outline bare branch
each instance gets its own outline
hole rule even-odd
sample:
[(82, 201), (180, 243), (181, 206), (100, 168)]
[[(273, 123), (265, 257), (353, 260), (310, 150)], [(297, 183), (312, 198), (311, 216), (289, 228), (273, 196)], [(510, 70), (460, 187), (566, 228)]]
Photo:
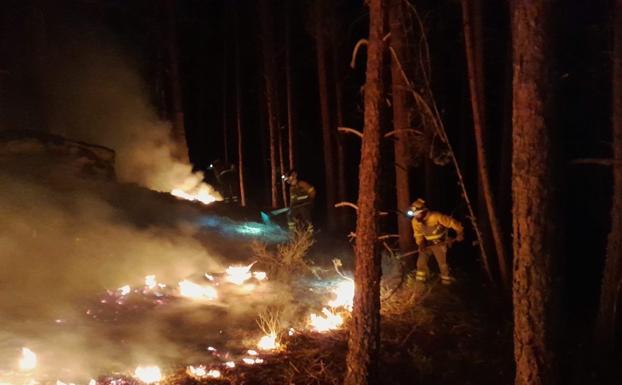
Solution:
[(392, 136), (398, 136), (401, 134), (413, 133), (417, 135), (423, 135), (423, 132), (420, 131), (415, 129), (402, 129), (398, 130), (393, 130), (384, 134), (384, 138), (388, 138)]
[(618, 160), (606, 158), (584, 158), (582, 159), (576, 159), (571, 161), (570, 163), (573, 164), (589, 164), (594, 165), (609, 166), (618, 165), (622, 164), (622, 160)]
[[(350, 207), (357, 211), (358, 211), (358, 207), (356, 204), (349, 202), (344, 202), (346, 201), (342, 202), (338, 202), (333, 206), (337, 208), (342, 207)], [(385, 216), (383, 215), (388, 215), (389, 213), (384, 211), (380, 211), (379, 213), (378, 211), (378, 215)]]
[(360, 39), (355, 46), (353, 51), (352, 58), (350, 64), (350, 66), (353, 70), (355, 67), (356, 59), (360, 46), (365, 45), (367, 46), (368, 44), (368, 40), (366, 39)]
[(353, 134), (357, 136), (362, 139), (363, 135), (361, 132), (355, 129), (347, 127), (338, 127), (338, 131), (342, 133), (348, 133)]
[(349, 202), (339, 202), (337, 203), (333, 206), (337, 208), (342, 207), (350, 207), (357, 211), (358, 211), (358, 207), (356, 204)]

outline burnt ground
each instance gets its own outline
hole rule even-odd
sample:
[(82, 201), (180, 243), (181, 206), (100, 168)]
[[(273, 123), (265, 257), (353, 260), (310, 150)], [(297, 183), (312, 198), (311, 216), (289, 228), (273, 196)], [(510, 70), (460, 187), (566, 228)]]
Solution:
[[(512, 330), (508, 312), (495, 302), (492, 289), (464, 271), (457, 270), (458, 283), (450, 287), (443, 286), (437, 280), (424, 287), (416, 286), (412, 278), (407, 277), (399, 290), (392, 291), (397, 279), (383, 287), (382, 333), (382, 345), (380, 369), (380, 384), (509, 384), (513, 383)], [(341, 384), (346, 370), (347, 336), (346, 329), (324, 334), (309, 332), (298, 333), (292, 336), (282, 335), (283, 347), (281, 351), (265, 356), (265, 364), (250, 366), (240, 366), (231, 370), (223, 370), (223, 378), (218, 381), (200, 381), (190, 378), (182, 371), (167, 380), (173, 384), (202, 383), (243, 384)], [(311, 252), (319, 255), (324, 246), (334, 247), (337, 241), (320, 238), (319, 242)]]

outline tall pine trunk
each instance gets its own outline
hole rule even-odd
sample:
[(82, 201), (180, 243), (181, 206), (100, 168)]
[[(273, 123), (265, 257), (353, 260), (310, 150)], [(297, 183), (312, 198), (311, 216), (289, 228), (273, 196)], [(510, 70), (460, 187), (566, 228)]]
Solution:
[[(332, 63), (332, 71), (334, 84), (335, 108), (335, 120), (336, 126), (333, 131), (336, 145), (337, 167), (337, 200), (342, 201), (347, 201), (347, 193), (345, 163), (345, 151), (342, 137), (338, 132), (338, 127), (344, 127), (343, 102), (343, 91), (342, 62), (339, 47), (339, 38), (340, 34), (336, 10), (337, 4), (334, 3), (329, 6), (330, 40)], [(346, 221), (344, 214), (339, 216), (340, 225), (345, 227)], [(345, 213), (342, 209), (339, 213)]]
[(181, 84), (181, 78), (179, 69), (178, 58), (179, 53), (177, 44), (176, 11), (175, 0), (165, 0), (165, 5), (168, 31), (166, 44), (169, 62), (169, 83), (171, 95), (173, 113), (172, 136), (173, 140), (176, 145), (174, 156), (178, 159), (185, 162), (189, 162), (189, 157), (184, 124), (183, 100)]
[(242, 103), (241, 92), (240, 53), (240, 48), (239, 13), (236, 16), (236, 32), (235, 55), (235, 78), (236, 100), (236, 120), (237, 142), (238, 176), (239, 180), (240, 202), (243, 207), (246, 206), (246, 199), (244, 177), (244, 161), (242, 119)]
[(272, 21), (269, 0), (260, 0), (260, 18), (262, 33), (262, 49), (264, 69), (266, 112), (268, 123), (270, 168), (271, 206), (275, 209), (278, 205), (277, 172), (278, 163), (277, 154), (277, 144), (279, 128), (279, 124), (276, 87), (276, 70), (275, 55), (273, 43)]
[[(391, 0), (389, 14), (391, 37), (391, 47), (396, 55), (391, 55), (392, 102), (393, 110), (393, 128), (395, 132), (394, 152), (395, 156), (395, 180), (397, 209), (404, 214), (410, 205), (410, 188), (407, 140), (407, 130), (409, 126), (408, 98), (409, 92), (408, 87), (401, 73), (400, 66), (406, 63), (408, 51), (404, 18), (408, 10), (404, 9), (403, 0)], [(410, 220), (404, 215), (397, 215), (400, 251), (404, 253), (414, 249), (414, 243)], [(396, 62), (395, 57), (402, 63)]]
[[(476, 41), (477, 36), (473, 32), (473, 28), (471, 24), (472, 13), (481, 13), (481, 4), (474, 9), (471, 5), (471, 0), (462, 0), (464, 35), (472, 113), (474, 131), (477, 151), (478, 173), (481, 189), (492, 234), (502, 283), (505, 287), (509, 287), (509, 278), (507, 268), (507, 261), (502, 234), (490, 181), (485, 143), (485, 110), (483, 60), (481, 49), (482, 41)], [(482, 0), (475, 0), (476, 4)], [(477, 16), (481, 18), (481, 14)]]
[(327, 44), (325, 23), (326, 13), (326, 0), (319, 0), (314, 3), (315, 9), (314, 19), (315, 27), (314, 35), (316, 43), (316, 55), (318, 75), (318, 82), (320, 103), (323, 145), (323, 151), (326, 197), (326, 215), (327, 227), (331, 230), (335, 229), (334, 206), (336, 199), (336, 184), (333, 142), (334, 133), (331, 124), (330, 99), (328, 86), (327, 51)]
[(355, 277), (355, 291), (353, 312), (348, 344), (347, 369), (344, 385), (365, 385), (377, 383), (377, 367), (379, 358), (380, 336), (380, 283), (381, 275), (380, 256), (377, 249), (377, 211), (380, 159), (380, 137), (381, 111), (383, 103), (383, 80), (384, 52), (382, 39), (385, 31), (385, 2), (381, 0), (369, 0), (370, 26), (367, 60), (366, 79), (364, 95), (364, 126), (359, 173), (359, 191), (355, 249), (356, 256)]
[(513, 285), (514, 325), (514, 348), (516, 368), (515, 385), (555, 385), (557, 380), (555, 360), (552, 343), (554, 306), (553, 296), (554, 251), (560, 235), (555, 233), (553, 174), (551, 111), (552, 107), (551, 65), (549, 61), (552, 55), (550, 23), (552, 19), (552, 2), (548, 0), (516, 0), (513, 4), (512, 16), (513, 68), (513, 147), (512, 170), (514, 274)]
[(617, 340), (617, 330), (616, 325), (620, 322), (620, 317), (617, 313), (617, 307), (620, 303), (620, 295), (622, 291), (622, 0), (616, 0), (614, 4), (614, 27), (612, 77), (612, 136), (613, 158), (612, 172), (613, 180), (612, 202), (610, 214), (611, 218), (611, 226), (608, 238), (605, 263), (601, 291), (596, 333), (602, 348), (609, 352), (615, 348)]
[(295, 169), (295, 143), (294, 126), (293, 95), (291, 73), (291, 7), (291, 3), (289, 0), (286, 5), (285, 26), (285, 64), (286, 86), (287, 108), (288, 143), (288, 151), (289, 169)]

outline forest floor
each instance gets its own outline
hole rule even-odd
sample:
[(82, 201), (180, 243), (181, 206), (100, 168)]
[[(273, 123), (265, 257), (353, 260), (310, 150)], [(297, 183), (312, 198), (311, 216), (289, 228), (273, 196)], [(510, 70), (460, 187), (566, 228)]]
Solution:
[[(458, 280), (453, 286), (444, 286), (436, 279), (426, 285), (417, 284), (409, 274), (396, 291), (398, 277), (383, 284), (382, 300), (380, 384), (387, 384), (492, 384), (513, 384), (512, 332), (509, 312), (491, 301), (491, 289), (472, 276), (458, 269), (456, 273)], [(343, 329), (326, 333), (306, 331), (282, 337), (280, 350), (261, 356), (266, 360), (262, 365), (242, 366), (223, 371), (221, 380), (203, 381), (191, 378), (182, 370), (167, 379), (169, 384), (196, 384), (200, 383), (243, 384), (341, 384), (346, 371), (345, 362), (347, 351), (347, 323)], [(327, 255), (323, 252), (335, 248), (335, 241), (321, 240), (310, 252), (310, 256)], [(328, 261), (316, 261), (322, 265)]]

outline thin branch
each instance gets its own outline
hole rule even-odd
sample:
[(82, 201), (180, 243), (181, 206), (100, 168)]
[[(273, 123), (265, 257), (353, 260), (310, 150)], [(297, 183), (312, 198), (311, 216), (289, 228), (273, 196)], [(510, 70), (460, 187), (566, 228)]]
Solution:
[[(334, 205), (334, 207), (338, 208), (341, 207), (348, 207), (352, 208), (356, 211), (358, 211), (358, 207), (356, 204), (349, 202), (343, 201), (345, 202), (339, 202)], [(381, 216), (388, 215), (389, 213), (385, 211), (381, 211), (377, 214)]]
[(343, 207), (350, 207), (357, 211), (358, 211), (358, 207), (356, 204), (349, 202), (339, 202), (334, 205), (336, 208)]
[(342, 133), (348, 133), (353, 134), (357, 136), (362, 139), (363, 138), (363, 134), (359, 131), (355, 129), (347, 127), (338, 127), (338, 131)]
[(399, 134), (412, 133), (416, 134), (417, 135), (423, 135), (423, 132), (420, 131), (415, 129), (401, 129), (399, 130), (393, 130), (384, 134), (384, 138), (388, 138), (392, 136), (399, 136)]
[(360, 46), (365, 45), (367, 46), (368, 44), (368, 40), (366, 39), (360, 39), (356, 44), (353, 51), (352, 58), (350, 64), (350, 66), (353, 70), (355, 67), (357, 54), (360, 47)]
[(571, 161), (570, 164), (587, 164), (594, 165), (609, 166), (618, 165), (622, 164), (622, 160), (618, 160), (606, 158), (585, 158), (581, 159), (576, 159)]

